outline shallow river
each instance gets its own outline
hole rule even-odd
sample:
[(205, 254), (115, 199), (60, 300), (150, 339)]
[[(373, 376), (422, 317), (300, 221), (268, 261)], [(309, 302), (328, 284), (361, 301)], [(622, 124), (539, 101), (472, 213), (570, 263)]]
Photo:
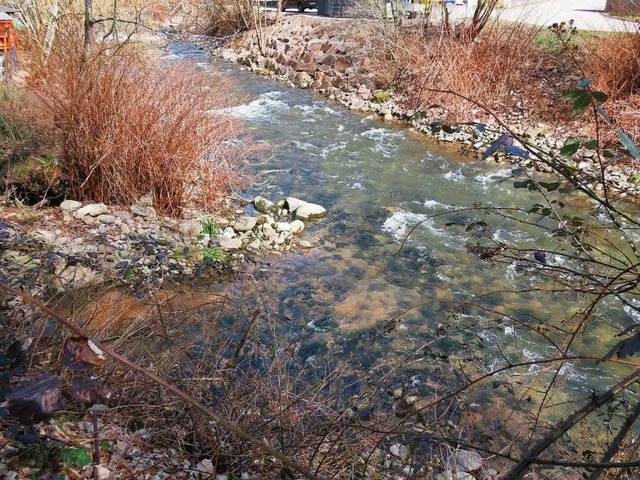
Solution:
[[(323, 205), (330, 212), (324, 219), (308, 224), (305, 236), (315, 248), (266, 258), (269, 265), (255, 283), (240, 279), (230, 287), (233, 294), (243, 298), (254, 297), (270, 311), (278, 331), (301, 346), (297, 352), (300, 362), (318, 370), (346, 362), (352, 370), (377, 374), (391, 385), (428, 385), (434, 370), (433, 359), (470, 358), (480, 370), (503, 364), (505, 356), (515, 363), (552, 356), (553, 348), (520, 326), (537, 316), (557, 325), (573, 307), (573, 300), (560, 296), (525, 294), (514, 297), (489, 293), (539, 285), (541, 280), (512, 266), (493, 267), (476, 259), (464, 247), (473, 237), (463, 229), (444, 225), (456, 218), (451, 214), (431, 219), (431, 215), (481, 202), (499, 206), (534, 205), (540, 198), (524, 189), (514, 189), (510, 168), (461, 157), (454, 152), (409, 132), (406, 127), (385, 123), (346, 110), (310, 92), (281, 85), (178, 46), (176, 53), (194, 58), (204, 69), (221, 70), (235, 79), (241, 92), (252, 100), (233, 109), (233, 115), (243, 119), (253, 139), (271, 143), (271, 152), (251, 167), (257, 178), (251, 190), (241, 193), (250, 198), (259, 194), (275, 201), (292, 196)], [(502, 241), (536, 249), (550, 240), (536, 231), (506, 221), (493, 235)], [(568, 364), (562, 372), (567, 392), (588, 396), (595, 384), (587, 367)], [(580, 350), (604, 352), (602, 344), (604, 331), (583, 338)], [(608, 313), (612, 325), (628, 325), (632, 319), (623, 311)], [(455, 310), (458, 303), (476, 298), (489, 313), (473, 308)], [(599, 371), (596, 386), (611, 383), (613, 371)], [(403, 249), (398, 249), (411, 228), (423, 221), (409, 237)], [(514, 319), (504, 317), (507, 307)], [(585, 207), (577, 198), (575, 208)]]

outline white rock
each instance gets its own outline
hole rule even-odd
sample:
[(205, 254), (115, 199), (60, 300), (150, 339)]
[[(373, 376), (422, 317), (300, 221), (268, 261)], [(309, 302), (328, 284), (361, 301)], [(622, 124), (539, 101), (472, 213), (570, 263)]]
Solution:
[(278, 236), (278, 232), (269, 224), (265, 224), (262, 226), (262, 230), (265, 237), (269, 239), (272, 239)]
[(410, 451), (408, 447), (404, 445), (397, 443), (390, 446), (390, 453), (404, 461), (409, 457), (410, 453)]
[(82, 203), (74, 200), (65, 200), (60, 204), (60, 208), (65, 211), (70, 212), (76, 211), (77, 210), (82, 207)]
[(225, 228), (221, 236), (228, 238), (235, 238), (237, 235), (235, 231), (232, 227), (229, 227)]
[(284, 208), (285, 207), (291, 212), (293, 212), (298, 208), (306, 203), (308, 203), (304, 201), (293, 197), (287, 197), (285, 200)]
[(94, 217), (101, 215), (107, 212), (108, 208), (105, 204), (101, 203), (99, 204), (89, 204), (83, 207), (76, 210), (75, 215), (77, 218), (81, 218), (89, 216)]
[(271, 201), (261, 196), (257, 196), (254, 200), (254, 205), (256, 210), (261, 213), (268, 213), (273, 211), (277, 206)]
[(140, 205), (135, 204), (130, 206), (131, 212), (138, 216), (145, 218), (155, 218), (157, 215), (156, 211), (150, 206), (145, 207)]
[(209, 459), (204, 459), (196, 465), (196, 469), (201, 472), (211, 474), (213, 473), (213, 465), (211, 460)]
[(297, 219), (290, 223), (290, 232), (293, 234), (298, 234), (304, 231), (305, 227), (305, 223), (300, 220)]
[(278, 222), (275, 228), (278, 233), (291, 231), (291, 224), (287, 222)]
[(252, 230), (255, 226), (257, 222), (257, 218), (253, 217), (248, 217), (244, 216), (246, 217), (241, 217), (235, 222), (234, 226), (234, 230), (238, 232), (247, 232)]
[(217, 239), (219, 244), (221, 248), (228, 250), (235, 250), (240, 249), (242, 245), (242, 241), (238, 238), (229, 238), (222, 236)]
[(299, 242), (300, 247), (305, 248), (313, 248), (313, 246), (309, 241), (303, 240)]
[(297, 208), (295, 211), (295, 215), (296, 219), (313, 219), (320, 218), (324, 217), (327, 213), (326, 209), (320, 205), (309, 203), (305, 203)]
[(40, 230), (35, 233), (35, 237), (50, 245), (51, 245), (55, 244), (57, 239), (58, 239), (58, 235), (56, 233), (44, 230)]
[(99, 221), (104, 224), (111, 225), (116, 223), (116, 219), (114, 216), (110, 215), (102, 215), (98, 217), (98, 219)]
[(259, 250), (261, 246), (261, 241), (258, 239), (255, 240), (247, 245), (247, 248), (255, 250)]

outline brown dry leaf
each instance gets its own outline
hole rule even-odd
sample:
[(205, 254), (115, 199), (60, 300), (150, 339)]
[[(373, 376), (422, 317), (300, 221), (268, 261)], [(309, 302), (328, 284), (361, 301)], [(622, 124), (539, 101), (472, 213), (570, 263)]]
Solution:
[(83, 337), (74, 337), (66, 339), (63, 350), (63, 363), (66, 368), (73, 371), (83, 371), (90, 370), (97, 367), (101, 367), (104, 363), (104, 358), (96, 353), (91, 347), (89, 338)]
[(96, 404), (105, 404), (111, 395), (111, 391), (108, 387), (89, 377), (84, 375), (80, 375), (73, 378), (71, 387), (74, 398), (77, 402), (81, 403), (86, 407), (90, 407)]
[(31, 425), (38, 423), (49, 418), (59, 407), (60, 385), (60, 379), (56, 376), (48, 373), (44, 373), (25, 380), (15, 388), (7, 395), (9, 413), (18, 419), (22, 424)]

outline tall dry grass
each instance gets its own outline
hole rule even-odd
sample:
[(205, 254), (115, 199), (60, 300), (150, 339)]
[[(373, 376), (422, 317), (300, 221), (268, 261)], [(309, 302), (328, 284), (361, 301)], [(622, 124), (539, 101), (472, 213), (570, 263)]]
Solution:
[[(585, 77), (593, 80), (593, 88), (604, 92), (609, 96), (609, 100), (604, 107), (616, 122), (617, 127), (622, 128), (629, 134), (634, 141), (640, 142), (640, 30), (598, 35), (582, 41), (580, 53), (584, 63), (583, 68)], [(616, 136), (612, 134), (614, 141)]]
[(407, 103), (409, 107), (418, 110), (425, 110), (435, 105), (443, 105), (456, 117), (468, 117), (473, 106), (456, 95), (436, 92), (432, 90), (449, 90), (477, 101), (496, 111), (503, 111), (514, 107), (523, 91), (533, 86), (530, 82), (542, 79), (540, 74), (545, 58), (539, 49), (532, 44), (532, 40), (539, 29), (522, 24), (505, 26), (493, 21), (474, 38), (469, 36), (448, 35), (439, 29), (429, 36), (418, 32), (405, 36), (400, 64), (405, 66), (400, 71), (396, 81), (399, 88), (407, 93)]
[(595, 87), (607, 93), (612, 100), (623, 99), (640, 93), (640, 32), (626, 32), (600, 36), (588, 40), (584, 43), (585, 55), (585, 71), (588, 77), (593, 79)]
[(177, 215), (190, 201), (210, 210), (214, 210), (225, 195), (239, 183), (237, 168), (242, 152), (234, 140), (240, 125), (223, 112), (232, 100), (231, 85), (219, 78), (214, 78), (189, 64), (157, 63), (138, 53), (122, 49), (115, 54), (102, 50), (86, 62), (82, 61), (81, 46), (65, 37), (64, 48), (57, 49), (41, 72), (33, 72), (26, 100), (34, 125), (57, 136), (59, 143), (58, 164), (71, 196), (80, 200), (125, 204), (133, 203), (141, 196), (152, 192), (155, 207), (164, 214)]

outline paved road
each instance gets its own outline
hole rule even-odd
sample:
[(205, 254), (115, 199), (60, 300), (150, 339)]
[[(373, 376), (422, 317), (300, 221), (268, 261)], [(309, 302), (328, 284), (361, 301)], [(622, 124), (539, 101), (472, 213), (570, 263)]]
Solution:
[(511, 7), (498, 12), (499, 19), (509, 21), (521, 21), (527, 23), (539, 25), (550, 25), (554, 23), (566, 22), (573, 18), (576, 28), (587, 30), (614, 31), (636, 31), (640, 25), (633, 22), (627, 22), (602, 14), (607, 0), (547, 0), (545, 1), (525, 2), (521, 5)]

